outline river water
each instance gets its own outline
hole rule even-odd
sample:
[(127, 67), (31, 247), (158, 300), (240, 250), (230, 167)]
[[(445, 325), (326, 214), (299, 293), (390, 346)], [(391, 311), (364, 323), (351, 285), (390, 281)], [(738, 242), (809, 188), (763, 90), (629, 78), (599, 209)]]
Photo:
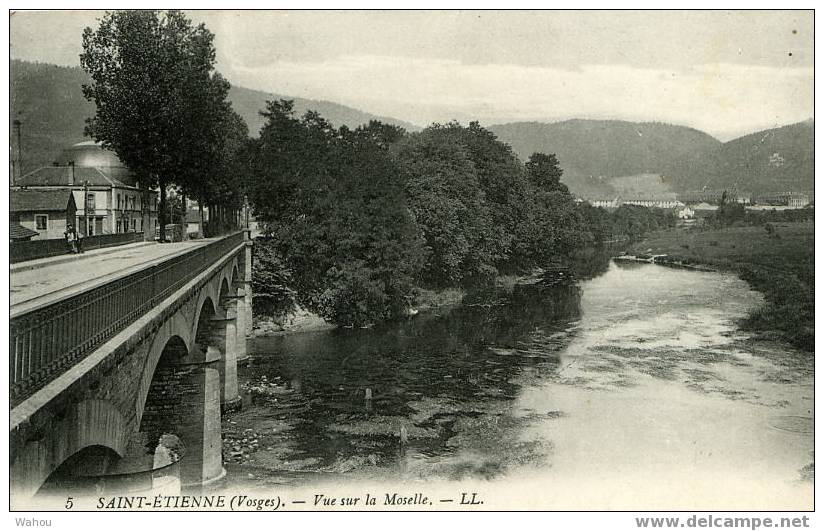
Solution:
[(250, 340), (251, 364), (239, 372), (246, 399), (243, 410), (224, 421), (224, 452), (230, 488), (298, 488), (334, 482), (446, 485), (472, 483), (496, 493), (498, 506), (556, 509), (682, 508), (723, 509), (812, 508), (813, 356), (782, 344), (754, 341), (735, 324), (764, 299), (733, 275), (674, 269), (656, 265), (603, 263), (590, 279), (557, 288), (522, 287), (471, 294), (459, 305), (369, 330), (331, 330)]

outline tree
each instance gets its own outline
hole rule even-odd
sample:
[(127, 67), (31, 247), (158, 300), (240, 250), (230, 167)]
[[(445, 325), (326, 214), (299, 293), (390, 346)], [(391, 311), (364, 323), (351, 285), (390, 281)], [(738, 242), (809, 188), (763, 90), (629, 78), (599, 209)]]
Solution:
[(440, 126), (432, 126), (401, 141), (393, 152), (404, 179), (407, 202), (416, 223), (426, 242), (427, 259), (423, 271), (423, 283), (436, 287), (472, 284), (489, 280), (496, 274), (495, 263), (499, 246), (495, 235), (494, 222), (481, 187), (476, 169), (467, 150), (455, 133)]
[(560, 182), (563, 172), (555, 154), (533, 153), (525, 164), (525, 168), (530, 181), (536, 188), (546, 191), (561, 191), (565, 193), (569, 193), (568, 187)]
[(252, 303), (254, 315), (279, 316), (293, 310), (295, 294), (289, 287), (292, 281), (292, 275), (277, 252), (274, 242), (259, 237), (252, 248), (253, 256), (252, 287), (253, 297)]
[(222, 130), (228, 107), (226, 100), (229, 85), (214, 69), (215, 62), (214, 35), (202, 24), (195, 26), (179, 11), (166, 12), (134, 10), (107, 12), (96, 31), (86, 27), (83, 33), (83, 52), (80, 56), (81, 65), (91, 77), (91, 83), (83, 86), (84, 97), (96, 104), (96, 115), (87, 121), (86, 134), (114, 150), (125, 164), (137, 174), (139, 185), (144, 188), (158, 187), (160, 191), (159, 217), (161, 242), (165, 239), (166, 187), (172, 183), (188, 193), (202, 194), (204, 186), (200, 181), (205, 169), (212, 167), (222, 154)]
[[(248, 127), (242, 117), (230, 108), (226, 108), (220, 124), (223, 131), (221, 141), (212, 145), (220, 151), (217, 151), (214, 162), (203, 168), (199, 179), (191, 179), (192, 188), (200, 206), (201, 224), (203, 215), (202, 207), (205, 203), (210, 209), (210, 214), (220, 210), (239, 210), (243, 205), (249, 185), (248, 170)], [(221, 220), (219, 214), (216, 220), (225, 226), (209, 227), (213, 233), (226, 230), (226, 220)]]
[(719, 205), (714, 217), (716, 225), (721, 226), (729, 225), (737, 221), (743, 220), (746, 215), (746, 208), (725, 190), (722, 194)]
[(484, 196), (484, 201), (491, 219), (492, 229), (492, 253), (496, 267), (505, 267), (513, 260), (512, 250), (514, 242), (513, 238), (518, 228), (525, 220), (524, 202), (528, 200), (529, 192), (522, 165), (509, 145), (498, 140), (495, 134), (484, 128), (475, 120), (465, 127), (455, 121), (444, 125), (435, 124), (428, 129), (447, 138), (451, 138), (462, 146), (475, 169), (477, 181)]
[(257, 218), (265, 223), (267, 232), (285, 266), (291, 273), (291, 286), (301, 304), (330, 321), (343, 326), (363, 326), (403, 315), (410, 303), (421, 265), (421, 242), (406, 203), (398, 170), (387, 149), (375, 140), (373, 133), (385, 129), (378, 124), (352, 131), (347, 128), (336, 129), (317, 112), (308, 112), (300, 119), (293, 117), (292, 101), (267, 102), (266, 119), (259, 138), (250, 143), (250, 196)]

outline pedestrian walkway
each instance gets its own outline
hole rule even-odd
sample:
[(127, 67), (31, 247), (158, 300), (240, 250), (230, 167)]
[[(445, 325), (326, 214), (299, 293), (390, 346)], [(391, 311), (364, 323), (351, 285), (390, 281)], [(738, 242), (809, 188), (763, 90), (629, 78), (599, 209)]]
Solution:
[[(50, 263), (43, 263), (38, 267), (16, 270), (12, 268), (10, 276), (10, 299), (12, 315), (28, 309), (53, 302), (57, 299), (76, 294), (95, 286), (110, 281), (111, 277), (118, 276), (146, 267), (147, 263), (160, 261), (210, 243), (213, 239), (200, 239), (176, 243), (159, 244), (155, 243), (140, 243), (121, 246), (114, 250), (110, 248), (96, 250), (80, 255), (70, 255), (71, 260), (55, 260)], [(66, 257), (61, 256), (41, 260), (49, 260)]]
[(85, 259), (103, 254), (107, 254), (120, 251), (125, 249), (157, 244), (154, 242), (137, 242), (133, 243), (99, 248), (87, 251), (80, 254), (69, 253), (60, 255), (42, 258), (15, 263), (10, 265), (10, 272), (13, 273), (30, 269), (35, 269), (60, 263)]

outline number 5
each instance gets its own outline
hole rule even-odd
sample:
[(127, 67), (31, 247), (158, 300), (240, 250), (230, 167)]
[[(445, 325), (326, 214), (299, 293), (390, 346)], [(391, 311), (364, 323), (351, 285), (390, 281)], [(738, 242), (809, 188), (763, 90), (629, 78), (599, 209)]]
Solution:
[(69, 496), (71, 497), (68, 497), (65, 505), (65, 509), (69, 510), (72, 509), (73, 505), (73, 497)]

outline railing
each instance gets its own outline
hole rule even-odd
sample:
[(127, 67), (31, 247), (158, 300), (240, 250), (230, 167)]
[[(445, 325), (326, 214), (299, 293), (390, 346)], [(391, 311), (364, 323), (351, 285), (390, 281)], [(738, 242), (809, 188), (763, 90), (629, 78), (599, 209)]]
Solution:
[(10, 375), (10, 399), (13, 407), (80, 361), (91, 352), (172, 294), (242, 242), (245, 233), (239, 232), (110, 282), (86, 292), (60, 301), (54, 304), (13, 316), (10, 321), (9, 345)]
[[(10, 243), (10, 263), (16, 263), (36, 259), (72, 253), (68, 243), (62, 239), (49, 239), (14, 242)], [(127, 232), (129, 233), (107, 234), (86, 237), (82, 239), (82, 250), (88, 250), (143, 241), (143, 232)]]

